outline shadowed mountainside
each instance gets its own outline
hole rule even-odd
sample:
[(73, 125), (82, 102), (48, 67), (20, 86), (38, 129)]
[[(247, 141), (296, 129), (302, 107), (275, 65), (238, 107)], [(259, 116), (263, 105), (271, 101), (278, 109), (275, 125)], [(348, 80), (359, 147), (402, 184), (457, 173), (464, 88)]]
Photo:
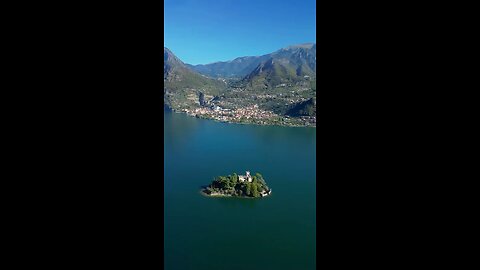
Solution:
[(164, 103), (170, 107), (174, 108), (185, 107), (181, 105), (193, 106), (200, 103), (199, 99), (202, 94), (208, 97), (212, 97), (221, 93), (226, 88), (226, 84), (224, 82), (207, 77), (194, 71), (189, 68), (167, 48), (164, 48)]

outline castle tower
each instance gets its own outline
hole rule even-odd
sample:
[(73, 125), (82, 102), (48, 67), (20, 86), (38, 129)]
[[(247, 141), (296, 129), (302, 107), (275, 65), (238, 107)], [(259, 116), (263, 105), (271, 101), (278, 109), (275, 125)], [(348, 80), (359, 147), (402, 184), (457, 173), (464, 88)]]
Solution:
[(248, 182), (252, 182), (252, 178), (249, 171), (246, 171), (246, 177), (248, 181)]

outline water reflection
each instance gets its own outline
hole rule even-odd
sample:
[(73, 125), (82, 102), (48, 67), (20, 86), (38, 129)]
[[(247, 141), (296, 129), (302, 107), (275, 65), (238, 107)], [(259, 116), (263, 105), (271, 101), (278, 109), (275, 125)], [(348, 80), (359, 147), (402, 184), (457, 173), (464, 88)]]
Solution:
[(202, 131), (209, 140), (222, 140), (218, 144), (206, 145), (214, 148), (219, 145), (229, 144), (241, 153), (245, 149), (241, 146), (236, 147), (235, 142), (243, 140), (246, 136), (256, 140), (262, 144), (272, 145), (285, 144), (297, 147), (303, 147), (307, 144), (311, 144), (314, 148), (316, 140), (316, 128), (311, 128), (271, 126), (263, 126), (223, 123), (212, 120), (198, 119), (183, 114), (179, 114), (171, 112), (165, 112), (165, 114), (172, 114), (165, 118), (164, 125), (166, 133), (166, 139), (165, 143), (172, 143), (176, 142), (177, 144), (186, 143), (190, 137), (189, 135), (197, 131)]
[(198, 127), (199, 123), (195, 118), (190, 119), (185, 115), (180, 114), (165, 110), (164, 125), (164, 144), (165, 148), (176, 147), (181, 147), (186, 144), (193, 135)]

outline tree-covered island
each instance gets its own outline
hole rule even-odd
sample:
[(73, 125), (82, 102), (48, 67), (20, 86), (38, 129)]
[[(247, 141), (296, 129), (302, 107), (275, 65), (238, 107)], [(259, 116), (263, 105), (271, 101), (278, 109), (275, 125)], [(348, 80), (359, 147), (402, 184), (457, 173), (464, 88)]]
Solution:
[(238, 175), (235, 173), (232, 175), (224, 176), (220, 176), (216, 177), (212, 183), (208, 186), (203, 189), (202, 192), (210, 196), (220, 196), (243, 197), (250, 197), (254, 198), (259, 197), (263, 197), (271, 194), (271, 189), (267, 185), (261, 174), (257, 173), (252, 176), (249, 171), (246, 171), (246, 175)]

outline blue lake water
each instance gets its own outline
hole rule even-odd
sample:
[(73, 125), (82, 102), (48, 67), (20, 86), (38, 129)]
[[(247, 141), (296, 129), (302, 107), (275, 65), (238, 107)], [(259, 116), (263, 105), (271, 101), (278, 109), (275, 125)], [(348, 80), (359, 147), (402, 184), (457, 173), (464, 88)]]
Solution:
[[(166, 111), (164, 119), (164, 211), (164, 232), (165, 270), (238, 269), (290, 269), (315, 269), (316, 235), (316, 128), (301, 128), (231, 124), (199, 119)], [(210, 183), (215, 176), (231, 174), (235, 172), (243, 174), (247, 170), (261, 173), (272, 191), (272, 196), (260, 199), (214, 198), (202, 196), (199, 192), (201, 186)]]

